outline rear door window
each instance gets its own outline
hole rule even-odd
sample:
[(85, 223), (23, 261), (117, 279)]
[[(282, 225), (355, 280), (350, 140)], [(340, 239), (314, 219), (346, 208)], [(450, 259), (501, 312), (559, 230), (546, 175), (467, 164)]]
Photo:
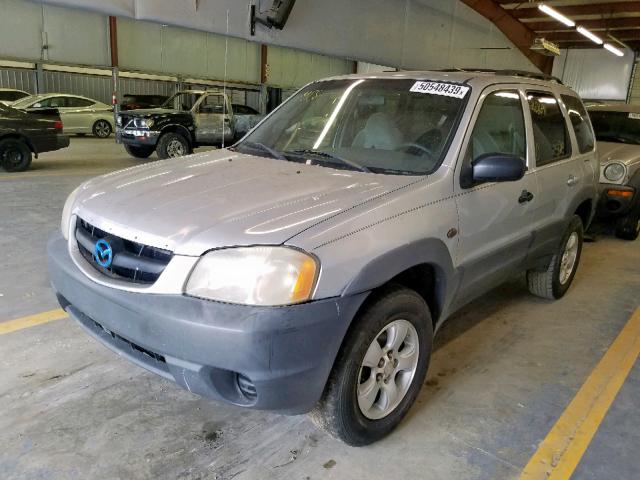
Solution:
[(71, 97), (67, 97), (66, 100), (66, 106), (69, 107), (77, 107), (75, 108), (87, 107), (95, 104), (91, 101), (87, 99)]
[(536, 159), (537, 166), (543, 166), (566, 158), (571, 155), (571, 147), (566, 123), (557, 99), (553, 94), (546, 92), (528, 91), (527, 99), (532, 120), (533, 133), (535, 145)]
[(580, 153), (586, 153), (591, 151), (594, 149), (595, 143), (594, 135), (589, 121), (587, 113), (581, 101), (577, 97), (569, 95), (562, 95), (561, 98), (565, 105), (573, 128), (575, 133), (578, 147)]

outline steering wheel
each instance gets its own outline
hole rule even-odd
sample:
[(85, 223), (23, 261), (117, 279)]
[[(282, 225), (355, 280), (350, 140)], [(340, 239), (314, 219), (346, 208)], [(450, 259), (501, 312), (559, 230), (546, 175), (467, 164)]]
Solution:
[(434, 156), (433, 152), (425, 146), (418, 143), (411, 142), (407, 142), (400, 145), (393, 149), (396, 151), (405, 151), (411, 148), (415, 148), (420, 150), (427, 154), (430, 158), (433, 158)]

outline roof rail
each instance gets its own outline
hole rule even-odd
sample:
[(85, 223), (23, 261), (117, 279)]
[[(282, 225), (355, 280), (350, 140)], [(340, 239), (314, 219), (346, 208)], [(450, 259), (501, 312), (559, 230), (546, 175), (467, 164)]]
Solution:
[(540, 80), (555, 82), (562, 85), (564, 83), (558, 78), (551, 75), (540, 73), (521, 70), (508, 70), (506, 69), (502, 70), (478, 68), (449, 68), (449, 69), (438, 70), (442, 72), (454, 72), (487, 73), (491, 73), (497, 75), (522, 77)]

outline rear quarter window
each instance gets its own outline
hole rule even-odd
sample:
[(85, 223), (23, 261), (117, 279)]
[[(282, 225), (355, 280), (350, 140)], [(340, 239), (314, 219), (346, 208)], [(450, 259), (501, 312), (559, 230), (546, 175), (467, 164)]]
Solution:
[(565, 105), (576, 137), (578, 148), (581, 153), (586, 153), (592, 151), (595, 146), (595, 138), (588, 117), (588, 115), (580, 99), (574, 96), (568, 95), (562, 95), (561, 98)]

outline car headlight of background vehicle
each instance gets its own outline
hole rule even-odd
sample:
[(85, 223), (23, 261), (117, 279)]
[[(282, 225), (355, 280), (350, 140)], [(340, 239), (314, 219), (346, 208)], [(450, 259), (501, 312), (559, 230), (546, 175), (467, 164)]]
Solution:
[(623, 179), (626, 173), (626, 167), (621, 163), (616, 162), (610, 164), (605, 167), (604, 172), (604, 177), (608, 180), (613, 182), (617, 182)]
[(117, 126), (122, 126), (122, 118), (121, 116), (117, 116), (116, 118), (116, 122)]
[(318, 263), (315, 258), (301, 251), (292, 248), (267, 246), (231, 248), (211, 251), (200, 258), (188, 280), (186, 288), (187, 295), (230, 303), (265, 306), (274, 306), (301, 303), (311, 298), (319, 269)]
[(135, 117), (133, 123), (136, 128), (150, 128), (153, 126), (154, 122), (152, 119), (136, 118)]
[(68, 197), (64, 205), (61, 220), (61, 230), (64, 238), (68, 240), (68, 237), (70, 225), (69, 225), (71, 217), (73, 207), (77, 196), (80, 190), (82, 185), (71, 192)]

